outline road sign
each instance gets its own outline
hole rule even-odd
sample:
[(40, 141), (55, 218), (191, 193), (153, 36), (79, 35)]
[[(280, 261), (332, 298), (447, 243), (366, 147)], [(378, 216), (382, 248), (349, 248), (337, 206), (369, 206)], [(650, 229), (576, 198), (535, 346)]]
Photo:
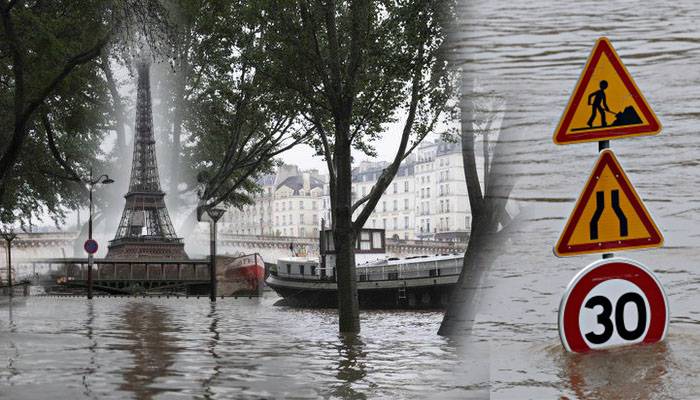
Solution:
[(95, 254), (98, 250), (98, 244), (96, 240), (92, 239), (89, 239), (84, 242), (84, 250), (89, 254)]
[(554, 249), (556, 256), (567, 256), (592, 253), (605, 253), (617, 250), (659, 247), (663, 246), (663, 237), (612, 151), (608, 149), (602, 151)]
[(586, 64), (555, 132), (553, 139), (556, 144), (566, 144), (614, 139), (623, 137), (658, 134), (661, 129), (661, 124), (647, 102), (607, 38), (603, 37), (597, 41)]
[(661, 285), (654, 275), (640, 263), (625, 258), (609, 258), (592, 263), (577, 274), (568, 285), (561, 302), (559, 310), (559, 334), (563, 345), (569, 352), (580, 352), (641, 343), (654, 343), (663, 340), (667, 331), (669, 320), (668, 301)]

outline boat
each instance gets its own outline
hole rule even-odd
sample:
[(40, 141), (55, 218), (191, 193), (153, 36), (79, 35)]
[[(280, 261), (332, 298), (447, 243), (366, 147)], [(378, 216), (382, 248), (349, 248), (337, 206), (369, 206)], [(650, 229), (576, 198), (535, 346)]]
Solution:
[(260, 296), (262, 292), (265, 272), (265, 266), (262, 257), (256, 253), (233, 257), (221, 256), (217, 258), (217, 296)]
[[(448, 304), (450, 293), (455, 287), (462, 269), (463, 254), (443, 254), (412, 256), (404, 258), (390, 257), (386, 254), (385, 241), (385, 231), (381, 229), (363, 229), (359, 233), (355, 248), (357, 283), (359, 306), (366, 309), (442, 309)], [(335, 260), (332, 231), (326, 230), (319, 233), (321, 253), (319, 257), (302, 256), (295, 255), (278, 259), (276, 265), (269, 266), (265, 283), (284, 299), (279, 303), (295, 307), (332, 308), (337, 307), (337, 290)]]

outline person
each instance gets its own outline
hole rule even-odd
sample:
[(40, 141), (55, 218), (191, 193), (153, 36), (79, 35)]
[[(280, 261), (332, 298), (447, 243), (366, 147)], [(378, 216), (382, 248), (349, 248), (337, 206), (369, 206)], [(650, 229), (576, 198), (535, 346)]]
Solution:
[(591, 115), (587, 123), (588, 127), (591, 129), (597, 113), (599, 113), (601, 118), (601, 126), (606, 128), (607, 124), (606, 122), (605, 111), (610, 112), (606, 100), (605, 90), (608, 86), (607, 80), (601, 80), (599, 84), (600, 89), (588, 95), (588, 105), (591, 105)]

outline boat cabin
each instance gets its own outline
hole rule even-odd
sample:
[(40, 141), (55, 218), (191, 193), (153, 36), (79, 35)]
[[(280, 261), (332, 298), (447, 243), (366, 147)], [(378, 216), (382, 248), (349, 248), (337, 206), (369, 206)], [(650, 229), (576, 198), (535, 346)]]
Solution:
[[(320, 232), (320, 257), (291, 257), (279, 259), (277, 263), (277, 268), (270, 271), (272, 275), (296, 279), (306, 279), (335, 280), (336, 253), (331, 229)], [(366, 264), (380, 260), (386, 259), (386, 250), (385, 231), (381, 229), (362, 229), (358, 235), (355, 244), (355, 257), (356, 265)]]

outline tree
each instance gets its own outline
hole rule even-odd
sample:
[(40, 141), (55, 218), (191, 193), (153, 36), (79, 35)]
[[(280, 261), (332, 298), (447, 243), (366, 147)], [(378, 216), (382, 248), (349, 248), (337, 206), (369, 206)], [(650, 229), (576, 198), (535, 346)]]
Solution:
[(0, 0), (0, 21), (2, 25), (0, 51), (0, 100), (9, 112), (3, 115), (0, 148), (0, 219), (7, 221), (30, 218), (32, 213), (47, 211), (58, 217), (62, 216), (62, 208), (76, 206), (82, 186), (57, 180), (76, 182), (81, 174), (74, 166), (96, 163), (101, 137), (97, 130), (104, 127), (106, 118), (103, 112), (105, 86), (95, 61), (107, 47), (128, 47), (137, 32), (149, 42), (162, 38), (159, 28), (163, 21), (163, 11), (156, 0), (112, 1), (105, 0), (44, 2), (40, 1)]
[[(354, 246), (358, 234), (398, 170), (400, 164), (445, 115), (452, 97), (453, 77), (447, 67), (444, 23), (453, 9), (448, 1), (320, 1), (316, 0), (282, 1), (269, 0), (257, 2), (248, 8), (257, 22), (255, 32), (261, 43), (261, 50), (253, 61), (257, 69), (273, 83), (272, 87), (283, 97), (296, 99), (299, 112), (312, 125), (314, 134), (312, 141), (318, 154), (324, 157), (328, 169), (338, 288), (339, 326), (341, 332), (358, 332), (360, 328), (355, 269)], [(383, 171), (370, 193), (359, 199), (352, 197), (352, 150), (375, 156), (373, 142), (384, 132), (386, 125), (403, 119), (403, 127), (398, 147), (392, 161)]]
[[(511, 166), (504, 158), (506, 147), (504, 133), (501, 129), (495, 129), (494, 125), (504, 114), (505, 105), (503, 100), (491, 94), (479, 93), (469, 88), (460, 103), (461, 132), (459, 137), (461, 141), (463, 165), (472, 217), (470, 237), (463, 261), (463, 267), (456, 287), (451, 294), (451, 299), (438, 332), (439, 335), (448, 336), (471, 329), (478, 303), (478, 293), (486, 272), (493, 263), (494, 254), (493, 249), (501, 249), (514, 222), (505, 208), (514, 185), (514, 179), (509, 170)], [(481, 135), (483, 159), (483, 179), (480, 181), (477, 169), (476, 137)], [(489, 138), (500, 132), (497, 140)]]
[[(249, 60), (252, 54), (261, 50), (255, 36), (242, 12), (246, 8), (235, 2), (200, 2), (181, 0), (169, 5), (176, 39), (172, 44), (170, 69), (164, 70), (156, 90), (164, 101), (158, 111), (168, 116), (166, 129), (171, 155), (169, 171), (180, 171), (171, 175), (170, 189), (173, 194), (186, 194), (198, 189), (197, 211), (201, 213), (220, 204), (241, 207), (252, 202), (252, 197), (259, 189), (257, 179), (261, 174), (270, 172), (277, 163), (274, 157), (307, 139), (309, 128), (294, 106), (296, 100), (276, 96), (270, 81), (261, 76)], [(185, 189), (177, 190), (180, 183), (186, 183)], [(189, 217), (185, 226), (193, 225)]]

